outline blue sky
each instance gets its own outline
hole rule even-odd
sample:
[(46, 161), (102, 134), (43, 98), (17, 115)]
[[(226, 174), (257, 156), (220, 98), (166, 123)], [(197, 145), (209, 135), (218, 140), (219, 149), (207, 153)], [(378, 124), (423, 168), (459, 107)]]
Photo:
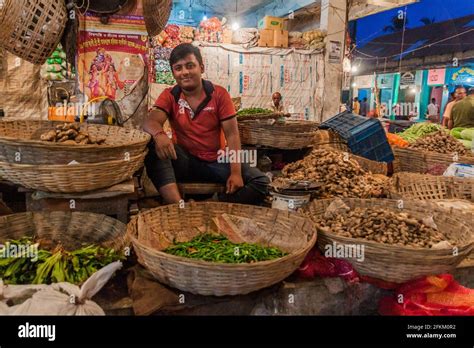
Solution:
[[(408, 23), (407, 28), (411, 28), (424, 25), (419, 20), (424, 17), (433, 18), (437, 22), (465, 16), (470, 14), (474, 14), (474, 0), (421, 0), (420, 2), (407, 6), (407, 13)], [(361, 46), (378, 36), (384, 35), (383, 28), (388, 25), (390, 25), (390, 21), (393, 16), (397, 14), (399, 9), (405, 9), (403, 7), (380, 13), (357, 20), (357, 43)]]

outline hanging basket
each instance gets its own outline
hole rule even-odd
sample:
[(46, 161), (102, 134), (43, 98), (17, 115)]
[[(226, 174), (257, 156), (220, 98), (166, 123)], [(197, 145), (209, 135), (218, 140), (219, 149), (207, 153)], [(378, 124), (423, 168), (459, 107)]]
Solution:
[(3, 6), (0, 5), (0, 22), (2, 26), (0, 32), (0, 46), (15, 55), (31, 63), (42, 65), (51, 54), (59, 43), (67, 21), (67, 14), (64, 0), (5, 0)]
[(145, 24), (147, 31), (150, 36), (155, 36), (161, 33), (165, 27), (168, 21), (171, 12), (172, 4), (172, 0), (143, 0), (143, 12), (144, 16)]

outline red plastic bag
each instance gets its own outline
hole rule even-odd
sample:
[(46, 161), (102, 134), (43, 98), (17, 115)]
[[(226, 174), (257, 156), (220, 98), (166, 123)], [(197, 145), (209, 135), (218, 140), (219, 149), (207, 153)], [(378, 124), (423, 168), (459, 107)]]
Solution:
[(359, 281), (358, 275), (355, 271), (350, 263), (344, 260), (333, 258), (327, 258), (323, 256), (317, 248), (313, 248), (307, 255), (305, 259), (297, 271), (297, 275), (303, 278), (311, 279), (317, 276), (326, 277), (341, 277), (350, 282), (355, 282)]
[(424, 278), (408, 282), (400, 286), (395, 293), (394, 297), (386, 297), (381, 299), (379, 303), (379, 314), (384, 315), (409, 316), (474, 316), (474, 290), (462, 286), (454, 280), (453, 276), (448, 274), (443, 274), (436, 276), (428, 276)]

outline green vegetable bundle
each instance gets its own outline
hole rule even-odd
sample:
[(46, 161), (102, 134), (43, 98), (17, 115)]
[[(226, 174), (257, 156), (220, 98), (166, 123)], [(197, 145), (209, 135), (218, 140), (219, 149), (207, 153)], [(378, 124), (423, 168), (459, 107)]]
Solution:
[(173, 255), (213, 262), (226, 263), (250, 263), (280, 258), (288, 254), (276, 248), (272, 247), (264, 247), (256, 244), (244, 243), (233, 243), (224, 236), (207, 233), (197, 236), (188, 242), (184, 242), (176, 243), (163, 251)]
[(237, 114), (238, 116), (245, 115), (264, 114), (269, 114), (273, 113), (273, 111), (268, 109), (260, 108), (246, 108), (238, 111)]
[(441, 125), (430, 123), (416, 123), (401, 133), (398, 133), (398, 135), (408, 142), (412, 143), (421, 138), (425, 136), (433, 133), (443, 129)]
[(33, 251), (35, 255), (16, 255), (12, 257), (0, 257), (0, 278), (7, 284), (48, 284), (56, 282), (67, 282), (75, 284), (81, 284), (99, 269), (115, 261), (124, 259), (123, 255), (110, 248), (106, 248), (95, 245), (89, 245), (73, 251), (67, 251), (60, 245), (56, 246), (53, 251), (46, 250), (39, 247), (39, 243), (34, 244), (32, 238), (23, 238), (19, 240), (11, 240), (6, 243), (6, 247), (16, 246), (22, 250), (28, 250)]
[(472, 142), (474, 138), (474, 128), (467, 128), (457, 127), (459, 128), (455, 128), (451, 129), (450, 134), (459, 141), (468, 149), (472, 149)]

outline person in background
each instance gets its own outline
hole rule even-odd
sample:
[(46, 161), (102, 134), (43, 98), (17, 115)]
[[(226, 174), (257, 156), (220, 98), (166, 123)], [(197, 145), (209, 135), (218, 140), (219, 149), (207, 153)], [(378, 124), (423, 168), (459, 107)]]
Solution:
[(368, 106), (367, 99), (365, 96), (360, 104), (360, 115), (363, 116), (367, 116), (368, 110)]
[[(247, 204), (260, 204), (268, 194), (268, 185), (270, 181), (260, 170), (238, 160), (229, 163), (229, 159), (219, 160), (222, 152), (221, 133), (223, 129), (229, 152), (238, 154), (241, 150), (241, 146), (235, 109), (230, 96), (226, 89), (201, 78), (205, 68), (200, 50), (191, 44), (179, 44), (171, 53), (169, 60), (173, 76), (177, 83), (174, 87), (165, 89), (157, 99), (153, 108), (144, 120), (143, 129), (153, 136), (149, 146), (149, 152), (145, 160), (145, 164), (148, 176), (159, 191), (166, 204), (178, 203), (181, 199), (176, 180), (186, 181), (190, 180), (221, 183), (226, 185), (226, 192), (218, 196), (218, 201)], [(163, 129), (164, 124), (168, 119), (176, 137), (175, 145)]]
[(454, 94), (453, 98), (446, 106), (444, 114), (443, 113), (442, 125), (446, 127), (449, 127), (450, 119), (452, 111), (452, 109), (456, 103), (457, 103), (466, 97), (466, 90), (465, 88), (461, 86), (462, 87), (457, 87), (453, 93)]
[(452, 109), (449, 123), (448, 128), (452, 129), (453, 128), (463, 127), (464, 128), (474, 128), (474, 87), (471, 87), (468, 92), (466, 97), (455, 104)]
[(360, 104), (358, 98), (359, 97), (355, 97), (353, 98), (352, 111), (353, 113), (359, 115), (360, 113)]
[(427, 118), (430, 122), (437, 123), (439, 122), (439, 107), (436, 103), (436, 99), (432, 97), (431, 102), (428, 106), (428, 111)]
[(272, 96), (272, 103), (271, 101), (270, 107), (274, 112), (283, 113), (285, 112), (284, 104), (282, 102), (282, 97), (281, 93), (278, 92), (274, 92)]

